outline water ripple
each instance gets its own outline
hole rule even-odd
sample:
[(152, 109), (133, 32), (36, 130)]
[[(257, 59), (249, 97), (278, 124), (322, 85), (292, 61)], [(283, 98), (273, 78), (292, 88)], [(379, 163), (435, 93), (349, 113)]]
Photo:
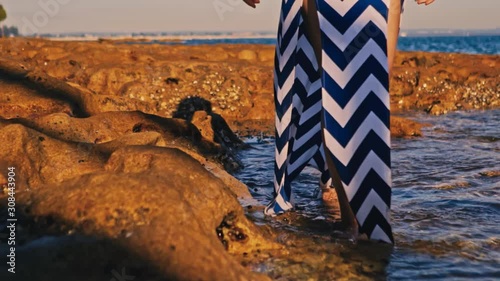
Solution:
[[(376, 278), (395, 280), (422, 279), (430, 280), (447, 279), (463, 279), (492, 280), (500, 277), (498, 266), (500, 262), (500, 171), (500, 110), (471, 112), (458, 112), (439, 117), (415, 115), (409, 117), (432, 125), (424, 130), (424, 137), (417, 139), (393, 139), (393, 194), (392, 219), (397, 243), (386, 269), (387, 274)], [(272, 196), (274, 143), (253, 141), (254, 148), (243, 152), (241, 156), (246, 168), (236, 176), (248, 185), (256, 199), (262, 204), (267, 204)], [(299, 209), (295, 214), (309, 222), (299, 225), (287, 224), (286, 228), (298, 235), (325, 235), (326, 225), (320, 222), (325, 211), (320, 199), (315, 198), (318, 185), (319, 174), (312, 169), (307, 169), (298, 178), (293, 187)], [(327, 229), (329, 237), (339, 235), (339, 230)], [(265, 222), (283, 229), (283, 223)], [(352, 254), (358, 254), (359, 249), (354, 248)]]

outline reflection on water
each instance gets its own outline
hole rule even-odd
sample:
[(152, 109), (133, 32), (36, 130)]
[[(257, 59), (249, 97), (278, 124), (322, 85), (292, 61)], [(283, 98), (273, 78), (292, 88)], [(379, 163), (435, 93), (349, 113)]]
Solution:
[[(423, 138), (393, 140), (393, 192), (392, 219), (397, 245), (392, 249), (379, 244), (351, 242), (338, 223), (326, 221), (324, 217), (325, 211), (319, 199), (315, 196), (319, 176), (313, 169), (307, 169), (298, 179), (293, 186), (298, 208), (296, 212), (275, 218), (267, 218), (261, 215), (262, 208), (248, 214), (255, 222), (271, 226), (279, 233), (278, 240), (290, 248), (290, 255), (283, 257), (271, 257), (255, 267), (255, 271), (264, 271), (277, 280), (335, 280), (344, 278), (348, 280), (410, 280), (432, 279), (493, 280), (500, 277), (500, 172), (500, 110), (467, 113), (459, 112), (439, 117), (416, 115), (409, 117), (432, 125), (425, 129)], [(241, 156), (246, 168), (236, 176), (248, 185), (256, 199), (263, 205), (270, 201), (273, 186), (272, 179), (274, 146), (272, 142), (249, 140), (255, 148), (242, 152)]]

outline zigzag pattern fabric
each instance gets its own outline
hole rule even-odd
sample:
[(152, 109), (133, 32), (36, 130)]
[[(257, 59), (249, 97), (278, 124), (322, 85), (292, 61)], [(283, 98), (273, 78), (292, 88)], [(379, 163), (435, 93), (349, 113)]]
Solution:
[(265, 210), (265, 214), (274, 215), (282, 213), (293, 208), (291, 187), (291, 183), (307, 164), (311, 164), (323, 172), (322, 180), (325, 184), (329, 177), (324, 157), (321, 127), (322, 95), (322, 89), (321, 78), (318, 71), (319, 67), (311, 44), (306, 36), (306, 29), (301, 13), (302, 1), (285, 1), (282, 4), (281, 16), (278, 31), (278, 43), (276, 48), (274, 82), (276, 119), (275, 160), (274, 199)]
[[(274, 199), (266, 208), (265, 214), (274, 215), (293, 209), (291, 183), (307, 164), (313, 165), (322, 172), (321, 183), (330, 181), (325, 159), (325, 152), (332, 158), (360, 227), (360, 233), (367, 234), (370, 239), (394, 242), (389, 221), (389, 212), (391, 200), (391, 189), (389, 84), (386, 35), (389, 0), (316, 0), (322, 36), (322, 76), (318, 74), (319, 67), (301, 15), (302, 0), (283, 0), (278, 35), (275, 64), (276, 147)], [(322, 118), (326, 127), (320, 127)]]

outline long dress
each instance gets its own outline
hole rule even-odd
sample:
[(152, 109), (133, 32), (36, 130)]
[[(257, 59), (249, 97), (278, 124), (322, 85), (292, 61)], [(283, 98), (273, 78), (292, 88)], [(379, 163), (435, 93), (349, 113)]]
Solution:
[[(364, 233), (371, 239), (392, 243), (393, 239), (389, 216), (391, 196), (390, 122), (389, 84), (387, 50), (387, 25), (389, 0), (316, 0), (321, 32), (322, 56), (322, 66), (318, 65), (313, 48), (308, 38), (304, 20), (301, 12), (302, 0), (282, 0), (282, 4), (276, 51), (274, 81), (276, 116), (276, 132), (274, 198), (264, 211), (269, 215), (277, 215), (293, 208), (292, 182), (307, 164), (320, 170), (322, 184), (328, 184), (330, 177), (325, 159), (325, 153), (329, 154), (333, 160), (358, 223), (360, 233)], [(322, 119), (325, 126), (321, 127)]]

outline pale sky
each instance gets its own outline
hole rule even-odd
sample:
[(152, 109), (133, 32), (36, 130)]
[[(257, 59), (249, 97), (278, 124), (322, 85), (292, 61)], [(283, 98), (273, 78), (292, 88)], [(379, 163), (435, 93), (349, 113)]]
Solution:
[[(276, 30), (281, 0), (261, 0), (262, 4), (254, 10), (246, 6), (242, 0), (0, 0), (8, 12), (8, 18), (5, 24), (18, 26), (23, 33), (100, 32), (146, 32), (215, 31), (268, 31), (272, 32)], [(500, 0), (436, 0), (435, 4), (425, 7), (416, 5), (413, 0), (406, 0), (403, 24), (403, 29), (500, 29)], [(44, 3), (50, 4), (47, 8), (43, 8)]]

